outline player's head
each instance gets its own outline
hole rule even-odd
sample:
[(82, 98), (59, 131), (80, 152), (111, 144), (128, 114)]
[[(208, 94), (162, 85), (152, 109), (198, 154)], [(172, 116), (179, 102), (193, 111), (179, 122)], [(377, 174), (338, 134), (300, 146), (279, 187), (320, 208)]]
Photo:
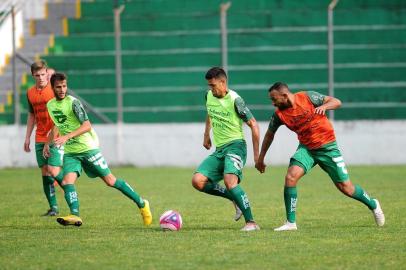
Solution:
[(206, 73), (205, 77), (212, 92), (215, 97), (223, 97), (227, 92), (227, 77), (226, 73), (223, 68), (218, 67), (214, 67), (210, 69)]
[(49, 82), (47, 70), (47, 65), (45, 61), (43, 60), (39, 60), (32, 63), (31, 68), (31, 73), (35, 81), (36, 85), (36, 87), (41, 89), (45, 87), (48, 83)]
[(284, 109), (290, 107), (291, 105), (290, 101), (289, 100), (289, 96), (290, 92), (288, 87), (286, 83), (280, 82), (276, 82), (270, 87), (268, 91), (269, 97), (272, 101), (272, 104), (276, 107), (280, 109)]
[(63, 73), (59, 73), (57, 72), (52, 75), (50, 80), (51, 84), (55, 97), (57, 100), (61, 100), (65, 98), (66, 97), (67, 89), (67, 76)]

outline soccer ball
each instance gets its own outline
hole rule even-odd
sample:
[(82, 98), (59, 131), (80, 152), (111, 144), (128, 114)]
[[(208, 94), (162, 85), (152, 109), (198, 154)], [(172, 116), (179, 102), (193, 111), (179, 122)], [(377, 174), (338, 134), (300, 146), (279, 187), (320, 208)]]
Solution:
[(179, 231), (182, 227), (182, 218), (180, 214), (176, 211), (172, 210), (168, 210), (161, 215), (160, 220), (160, 227), (165, 231)]

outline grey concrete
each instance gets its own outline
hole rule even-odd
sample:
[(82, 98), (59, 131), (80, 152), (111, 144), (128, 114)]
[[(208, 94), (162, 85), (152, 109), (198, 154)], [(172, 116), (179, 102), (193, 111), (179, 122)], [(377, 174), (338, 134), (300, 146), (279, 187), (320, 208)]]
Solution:
[[(121, 141), (122, 161), (119, 162), (116, 144), (117, 140), (116, 125), (95, 125), (94, 127), (100, 139), (102, 151), (109, 165), (122, 165), (129, 164), (139, 166), (168, 166), (195, 167), (214, 149), (208, 150), (203, 148), (202, 143), (204, 123), (184, 124), (138, 124), (124, 125), (122, 131), (123, 136)], [(364, 164), (368, 165), (379, 164), (401, 164), (406, 166), (406, 156), (403, 151), (406, 147), (406, 141), (403, 136), (406, 132), (406, 121), (339, 121), (334, 123), (338, 143), (347, 165)], [(0, 161), (0, 167), (15, 167), (36, 166), (34, 153), (27, 154), (23, 150), (23, 144), (25, 133), (25, 126), (18, 128), (14, 126), (0, 126), (0, 149), (2, 149), (3, 157)], [(277, 132), (274, 142), (266, 157), (267, 166), (278, 165), (287, 165), (298, 144), (296, 135), (283, 126)], [(251, 141), (249, 130), (245, 128), (246, 137), (248, 148), (247, 166), (253, 166), (253, 159)], [(268, 123), (260, 122), (261, 140), (267, 127)]]

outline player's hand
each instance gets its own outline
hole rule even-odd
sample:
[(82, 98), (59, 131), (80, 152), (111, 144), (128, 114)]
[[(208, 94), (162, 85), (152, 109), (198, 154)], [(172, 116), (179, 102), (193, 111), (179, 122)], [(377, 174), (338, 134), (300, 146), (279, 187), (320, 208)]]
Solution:
[(43, 151), (43, 157), (45, 158), (49, 158), (50, 156), (50, 152), (49, 145), (47, 142), (44, 146)]
[(69, 139), (68, 136), (64, 135), (66, 136), (63, 136), (59, 137), (54, 140), (54, 144), (57, 146), (61, 146), (65, 144)]
[(326, 111), (326, 108), (322, 105), (320, 106), (315, 108), (315, 114), (324, 115), (325, 115)]
[(204, 136), (203, 146), (208, 150), (210, 149), (212, 145), (211, 141), (210, 136)]
[(262, 161), (264, 160), (258, 160), (255, 165), (255, 167), (260, 173), (264, 173), (266, 168), (266, 166), (264, 162)]
[(24, 151), (27, 152), (31, 152), (30, 145), (30, 139), (26, 139), (24, 143)]

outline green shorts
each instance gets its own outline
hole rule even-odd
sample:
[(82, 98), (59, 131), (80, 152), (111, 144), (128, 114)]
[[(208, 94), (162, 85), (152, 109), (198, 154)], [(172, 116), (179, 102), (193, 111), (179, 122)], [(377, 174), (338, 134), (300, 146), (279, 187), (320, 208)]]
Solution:
[(325, 145), (318, 149), (310, 150), (305, 146), (301, 144), (298, 147), (295, 153), (291, 159), (289, 166), (295, 165), (299, 166), (304, 169), (305, 173), (307, 173), (313, 167), (317, 164), (326, 172), (334, 182), (343, 182), (349, 179), (348, 171), (347, 170), (342, 156), (336, 142), (332, 142)]
[(211, 181), (217, 182), (224, 179), (224, 174), (235, 174), (239, 179), (240, 182), (243, 179), (242, 170), (246, 162), (247, 150), (246, 144), (244, 140), (237, 140), (229, 143), (223, 146), (218, 148), (201, 163), (197, 169), (195, 173), (200, 173), (206, 176)]
[(89, 178), (103, 177), (111, 173), (111, 172), (102, 154), (99, 149), (95, 149), (85, 152), (76, 154), (70, 153), (65, 154), (63, 164), (64, 162), (63, 171), (64, 175), (69, 173), (76, 172), (79, 178), (81, 174), (83, 169)]
[(61, 167), (63, 163), (64, 151), (64, 150), (63, 146), (57, 147), (53, 145), (50, 146), (50, 157), (46, 159), (43, 155), (44, 143), (36, 143), (35, 146), (36, 157), (37, 163), (40, 168), (44, 166), (44, 165), (48, 165), (57, 167)]

